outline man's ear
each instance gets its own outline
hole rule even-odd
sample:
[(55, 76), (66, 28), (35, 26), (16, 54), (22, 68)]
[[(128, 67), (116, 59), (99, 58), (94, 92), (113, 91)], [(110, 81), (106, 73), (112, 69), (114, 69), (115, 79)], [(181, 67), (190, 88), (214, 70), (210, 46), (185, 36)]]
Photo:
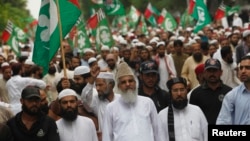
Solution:
[(139, 79), (142, 80), (142, 76), (143, 77), (141, 73), (139, 75)]
[(20, 102), (22, 105), (24, 102), (24, 101), (21, 97)]

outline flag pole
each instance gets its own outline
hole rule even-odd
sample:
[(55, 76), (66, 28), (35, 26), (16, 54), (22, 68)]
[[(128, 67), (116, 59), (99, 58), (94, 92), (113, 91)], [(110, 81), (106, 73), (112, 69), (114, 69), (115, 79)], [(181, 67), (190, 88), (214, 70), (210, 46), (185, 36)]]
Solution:
[(58, 20), (59, 29), (60, 39), (60, 46), (62, 61), (63, 65), (63, 69), (64, 77), (67, 78), (66, 67), (65, 58), (65, 54), (64, 47), (62, 45), (63, 39), (62, 35), (63, 37), (62, 32), (62, 27), (60, 15), (60, 11), (59, 0), (56, 0), (57, 6)]

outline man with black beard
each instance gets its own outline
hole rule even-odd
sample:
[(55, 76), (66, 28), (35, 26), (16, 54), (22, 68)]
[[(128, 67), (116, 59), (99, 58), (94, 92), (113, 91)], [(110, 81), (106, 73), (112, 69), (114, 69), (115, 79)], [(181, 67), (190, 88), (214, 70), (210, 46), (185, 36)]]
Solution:
[(41, 101), (40, 108), (43, 113), (47, 115), (49, 110), (48, 102), (46, 93), (44, 89), (40, 89), (40, 95)]
[(85, 87), (88, 82), (88, 80), (91, 76), (90, 72), (90, 68), (86, 66), (79, 66), (75, 68), (74, 71), (74, 75), (73, 80), (74, 78), (74, 84), (71, 88), (75, 90), (78, 95), (80, 96), (81, 92), (82, 94), (82, 89)]
[(58, 98), (60, 106), (61, 112), (61, 116), (62, 118), (56, 121), (56, 125), (57, 124), (60, 137), (60, 141), (78, 141), (82, 140), (87, 141), (98, 141), (97, 137), (96, 130), (94, 123), (91, 119), (83, 116), (78, 115), (78, 96), (76, 92), (74, 90), (70, 89), (63, 89), (59, 94)]
[(42, 77), (44, 78), (42, 78), (44, 82), (48, 85), (48, 89), (47, 87), (46, 91), (48, 98), (48, 102), (50, 103), (55, 100), (57, 99), (58, 95), (57, 89), (56, 88), (56, 84), (55, 82), (57, 77), (60, 77), (58, 76), (59, 74), (56, 70), (56, 68), (53, 62), (50, 62), (48, 72), (47, 74)]
[(166, 85), (167, 80), (171, 79), (172, 77), (176, 77), (177, 75), (177, 74), (173, 59), (171, 55), (166, 54), (166, 46), (165, 42), (161, 41), (157, 43), (157, 53), (154, 59), (155, 59), (156, 62), (158, 66), (159, 77), (160, 77), (158, 85), (160, 88), (168, 92), (169, 91)]
[(224, 83), (225, 84), (233, 88), (237, 86), (241, 83), (237, 76), (237, 71), (236, 73), (237, 68), (237, 64), (236, 63), (233, 59), (233, 55), (232, 48), (230, 46), (226, 46), (222, 48), (221, 49), (221, 55), (222, 59), (220, 60), (221, 64), (221, 69), (222, 67), (223, 72), (221, 76), (221, 79)]
[(193, 43), (192, 46), (192, 52), (193, 52), (191, 56), (190, 56), (186, 59), (182, 68), (181, 75), (181, 77), (185, 78), (187, 81), (187, 85), (189, 90), (190, 90), (196, 87), (199, 83), (196, 77), (195, 71), (194, 71), (197, 66), (198, 65), (204, 63), (208, 58), (208, 57), (203, 55), (201, 50), (201, 46), (200, 43)]
[(17, 115), (9, 120), (8, 120), (7, 124), (10, 128), (15, 141), (32, 141), (36, 140), (43, 141), (60, 141), (57, 127), (55, 121), (43, 113), (41, 112), (40, 107), (41, 101), (39, 88), (38, 88), (34, 86), (28, 86), (23, 89), (21, 93), (21, 97), (20, 101), (22, 105), (22, 111), (16, 114)]
[(159, 115), (158, 113), (160, 130), (159, 131), (162, 136), (162, 140), (167, 140), (171, 141), (173, 140), (177, 141), (190, 140), (188, 141), (194, 140), (207, 141), (208, 139), (208, 130), (207, 126), (208, 124), (206, 118), (201, 109), (197, 106), (190, 104), (188, 104), (187, 93), (187, 84), (185, 79), (181, 77), (171, 78), (167, 83), (167, 86), (171, 95), (171, 105), (167, 107), (160, 111)]
[(193, 90), (190, 96), (190, 104), (193, 104), (199, 106), (205, 115), (208, 122), (208, 124), (215, 124), (216, 122), (217, 117), (219, 113), (222, 103), (224, 97), (232, 88), (224, 84), (220, 77), (222, 77), (221, 76), (223, 72), (222, 71), (221, 64), (219, 60), (210, 58), (205, 62), (204, 71), (204, 79), (205, 81), (198, 87)]
[(117, 62), (115, 54), (111, 53), (109, 53), (109, 55), (108, 53), (106, 57), (106, 61), (108, 65), (108, 66), (106, 70), (108, 72), (110, 72), (114, 74), (114, 77), (117, 71)]

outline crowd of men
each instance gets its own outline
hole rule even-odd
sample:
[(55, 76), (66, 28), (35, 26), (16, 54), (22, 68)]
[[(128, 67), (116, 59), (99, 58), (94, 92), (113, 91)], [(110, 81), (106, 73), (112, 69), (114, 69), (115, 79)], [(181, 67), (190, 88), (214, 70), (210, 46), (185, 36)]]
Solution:
[[(250, 86), (250, 28), (241, 26), (234, 26), (226, 29), (220, 26), (208, 25), (196, 34), (192, 32), (194, 28), (188, 27), (184, 29), (179, 28), (172, 32), (156, 28), (149, 28), (149, 35), (134, 33), (122, 34), (115, 32), (113, 36), (116, 42), (114, 46), (110, 47), (103, 45), (100, 50), (96, 49), (93, 41), (93, 46), (80, 52), (69, 44), (67, 40), (63, 40), (62, 45), (65, 54), (61, 54), (60, 49), (50, 63), (48, 71), (44, 76), (43, 69), (32, 62), (32, 44), (27, 44), (21, 48), (22, 56), (17, 57), (9, 50), (2, 50), (0, 57), (1, 72), (0, 85), (0, 140), (17, 141), (32, 141), (36, 140), (43, 141), (78, 141), (82, 140), (91, 141), (172, 141), (191, 140), (208, 141), (208, 124), (239, 124), (243, 125), (250, 124), (249, 114)], [(64, 62), (61, 56), (65, 57)]]

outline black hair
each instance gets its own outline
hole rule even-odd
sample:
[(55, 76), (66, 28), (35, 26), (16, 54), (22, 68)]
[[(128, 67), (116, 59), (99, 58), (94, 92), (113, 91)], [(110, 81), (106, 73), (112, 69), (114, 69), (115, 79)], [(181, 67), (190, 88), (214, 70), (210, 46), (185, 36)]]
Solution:
[(182, 47), (183, 46), (183, 42), (182, 41), (178, 39), (179, 40), (174, 40), (173, 46), (176, 47), (177, 46), (181, 46)]
[(222, 46), (220, 53), (221, 53), (221, 57), (224, 58), (230, 53), (232, 52), (231, 47), (229, 46), (224, 46), (223, 48)]

